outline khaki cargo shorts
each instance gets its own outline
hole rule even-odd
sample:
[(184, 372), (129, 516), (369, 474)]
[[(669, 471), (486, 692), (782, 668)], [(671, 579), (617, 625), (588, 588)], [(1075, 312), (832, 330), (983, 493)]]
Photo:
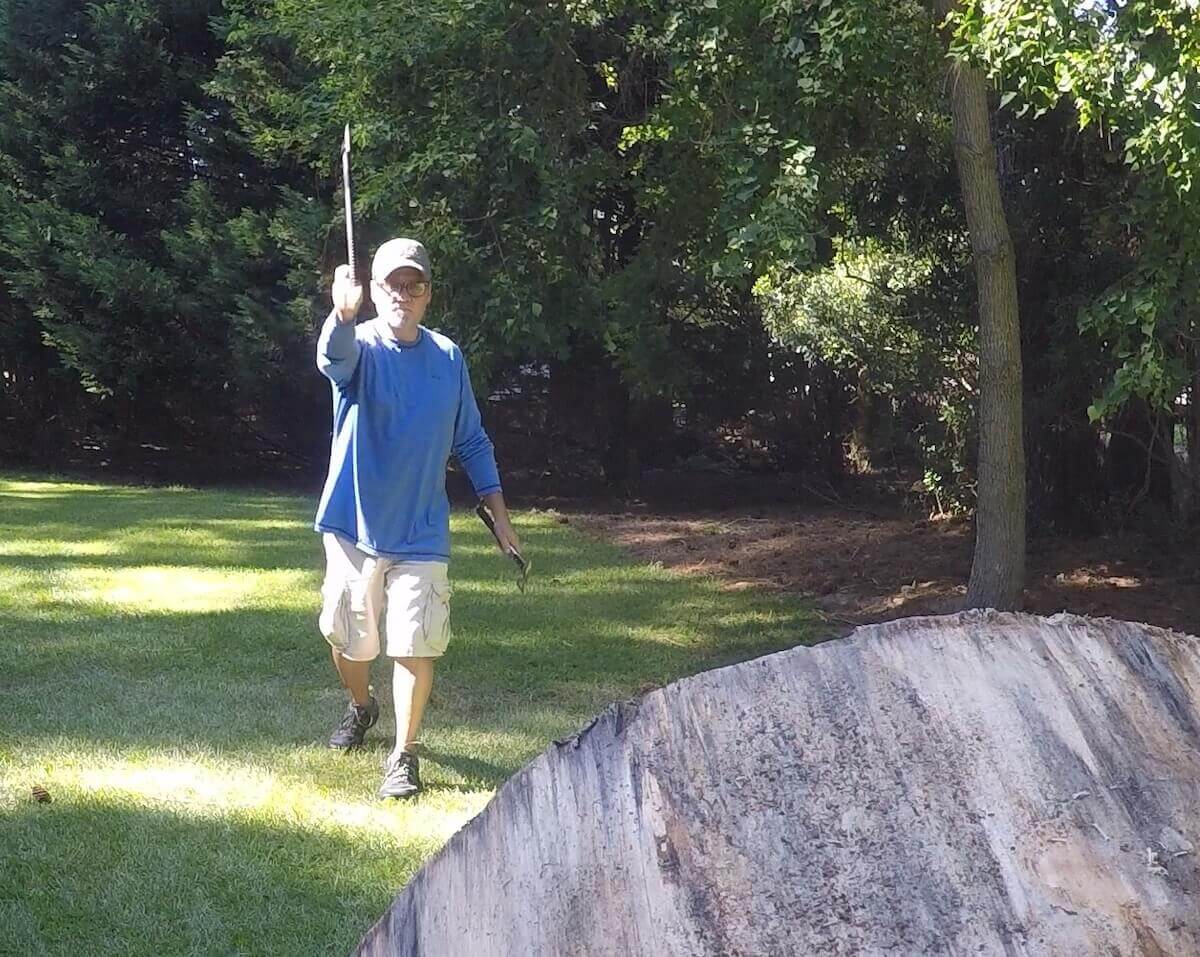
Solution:
[(319, 619), (320, 631), (333, 648), (352, 661), (373, 661), (380, 654), (382, 637), (387, 657), (437, 657), (443, 655), (450, 639), (449, 606), (451, 591), (445, 562), (409, 562), (369, 556), (341, 536), (325, 533), (323, 539), (326, 556), (326, 575), (322, 589), (322, 608)]

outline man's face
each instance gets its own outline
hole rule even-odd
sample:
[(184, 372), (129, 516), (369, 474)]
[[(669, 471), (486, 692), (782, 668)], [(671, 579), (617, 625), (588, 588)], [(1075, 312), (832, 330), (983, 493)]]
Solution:
[(371, 296), (378, 315), (392, 325), (398, 325), (406, 321), (414, 325), (420, 323), (431, 298), (431, 284), (424, 280), (420, 271), (411, 267), (402, 267), (390, 273), (383, 281), (371, 280)]

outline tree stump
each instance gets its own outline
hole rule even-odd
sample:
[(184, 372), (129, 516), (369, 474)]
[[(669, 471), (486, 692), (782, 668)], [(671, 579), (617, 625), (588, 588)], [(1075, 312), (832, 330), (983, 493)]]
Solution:
[(860, 628), (847, 639), (784, 652), (692, 677), (606, 711), (575, 737), (554, 745), (505, 783), (491, 803), (420, 870), (358, 947), (362, 955), (608, 955), (1041, 954), (1200, 955), (1200, 642), (1159, 628), (1110, 620), (972, 612), (947, 617), (910, 619)]

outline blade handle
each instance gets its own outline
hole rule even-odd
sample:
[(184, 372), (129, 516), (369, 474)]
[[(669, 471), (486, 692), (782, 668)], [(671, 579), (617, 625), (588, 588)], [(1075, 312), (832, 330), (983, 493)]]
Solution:
[[(474, 510), (493, 535), (499, 541), (496, 531), (494, 519), (485, 503), (479, 502)], [(515, 549), (510, 547), (508, 551), (509, 556), (524, 574), (527, 570), (527, 565), (526, 561), (520, 553)]]

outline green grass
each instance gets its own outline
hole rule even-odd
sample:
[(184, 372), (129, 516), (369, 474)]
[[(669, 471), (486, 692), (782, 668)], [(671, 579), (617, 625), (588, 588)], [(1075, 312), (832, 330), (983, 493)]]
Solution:
[[(454, 641), (440, 666), (423, 736), (425, 793), (410, 804), (381, 804), (373, 798), (392, 727), (389, 707), (365, 750), (345, 756), (322, 744), (345, 704), (315, 624), (321, 566), (319, 539), (310, 529), (313, 500), (265, 493), (153, 489), (0, 476), (0, 954), (346, 954), (423, 861), (484, 805), (501, 782), (556, 738), (577, 728), (609, 702), (689, 673), (785, 647), (812, 637), (813, 621), (803, 607), (764, 594), (725, 592), (715, 583), (632, 563), (611, 547), (586, 539), (548, 513), (518, 514), (516, 523), (536, 567), (529, 591), (522, 597), (482, 525), (469, 512), (453, 516)], [(52, 792), (50, 805), (32, 801), (35, 784)], [(385, 670), (374, 679), (387, 703)]]

